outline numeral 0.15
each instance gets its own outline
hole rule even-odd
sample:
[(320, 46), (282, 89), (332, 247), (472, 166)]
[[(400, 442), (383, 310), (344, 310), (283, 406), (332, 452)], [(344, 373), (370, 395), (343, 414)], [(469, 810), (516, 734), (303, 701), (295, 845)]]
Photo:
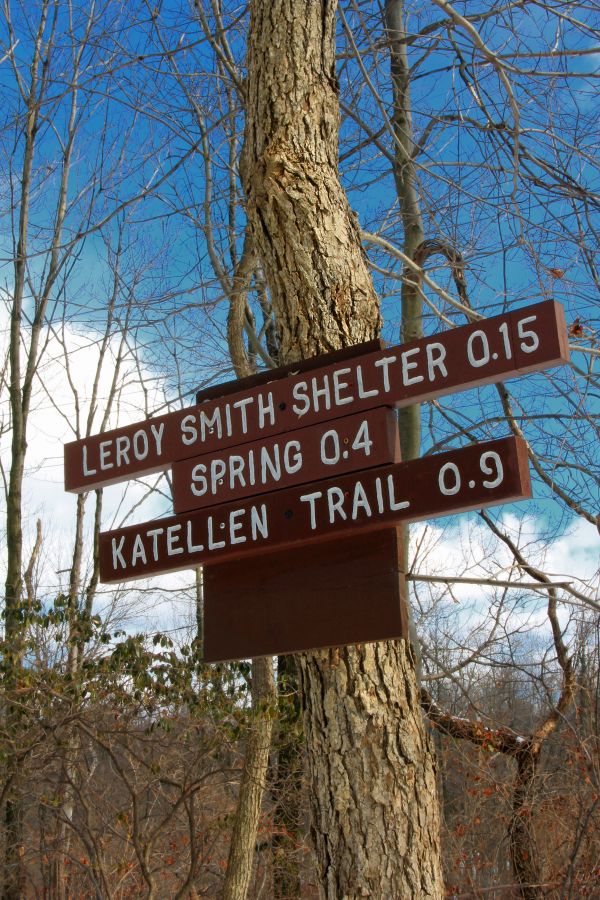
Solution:
[[(479, 467), (483, 475), (493, 477), (485, 479), (481, 482), (484, 488), (492, 490), (502, 483), (504, 476), (502, 461), (498, 453), (494, 451), (486, 451), (480, 456)], [(440, 492), (447, 497), (457, 494), (461, 490), (462, 478), (458, 466), (452, 462), (447, 462), (441, 468), (438, 475), (438, 484)]]
[[(470, 365), (476, 369), (489, 363), (491, 356), (488, 336), (484, 330), (479, 329), (472, 332), (467, 341), (467, 355)], [(525, 326), (536, 321), (537, 316), (529, 316), (517, 321), (517, 331), (522, 352), (527, 353), (533, 353), (539, 346), (539, 338), (536, 332)], [(510, 360), (513, 356), (508, 323), (504, 321), (499, 327), (499, 331), (502, 337), (505, 359)], [(493, 358), (497, 358), (494, 353)]]

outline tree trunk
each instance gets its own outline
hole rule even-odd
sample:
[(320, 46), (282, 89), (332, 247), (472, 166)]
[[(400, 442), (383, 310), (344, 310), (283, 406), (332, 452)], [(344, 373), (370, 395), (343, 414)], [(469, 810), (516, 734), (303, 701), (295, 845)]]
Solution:
[(221, 900), (245, 900), (251, 880), (255, 844), (271, 742), (273, 715), (276, 698), (272, 662), (270, 657), (253, 659), (252, 674), (252, 721), (246, 744), (243, 772), (237, 806), (223, 891)]
[(538, 900), (547, 893), (541, 886), (541, 873), (540, 858), (534, 830), (533, 813), (536, 774), (540, 755), (527, 749), (516, 757), (517, 771), (513, 793), (512, 816), (509, 833), (511, 859), (514, 871), (519, 883), (519, 893), (523, 900)]
[[(384, 12), (386, 30), (390, 56), (390, 72), (393, 101), (392, 124), (394, 136), (394, 158), (393, 171), (403, 224), (403, 252), (412, 259), (425, 236), (416, 186), (415, 154), (410, 96), (410, 70), (407, 53), (403, 0), (386, 0)], [(407, 342), (422, 336), (422, 303), (417, 284), (418, 279), (413, 270), (405, 266), (402, 290), (401, 319), (401, 341)], [(421, 426), (419, 404), (400, 409), (399, 416), (402, 459), (412, 459), (420, 456)]]
[[(252, 2), (248, 52), (246, 135), (240, 167), (254, 242), (270, 291), (280, 334), (282, 363), (373, 338), (380, 328), (379, 307), (360, 241), (358, 224), (340, 184), (337, 165), (338, 103), (335, 69), (335, 1), (323, 0), (299, 4), (291, 0), (275, 0), (268, 4)], [(313, 835), (323, 894), (326, 898), (382, 897), (441, 897), (443, 893), (439, 849), (439, 827), (433, 746), (423, 726), (416, 675), (404, 641), (302, 655), (300, 666), (304, 699)]]
[(278, 720), (279, 728), (274, 745), (276, 756), (273, 790), (275, 798), (275, 806), (273, 815), (275, 831), (273, 838), (273, 895), (276, 900), (289, 900), (301, 896), (301, 883), (298, 846), (303, 809), (302, 757), (303, 745), (301, 730), (301, 708), (299, 700), (299, 677), (295, 659), (292, 655), (279, 656), (277, 665), (279, 712)]
[(240, 167), (254, 243), (270, 292), (281, 338), (280, 355), (281, 364), (372, 338), (380, 326), (379, 308), (361, 244), (358, 223), (339, 182), (337, 165), (339, 116), (334, 41), (336, 3), (329, 0), (299, 4), (289, 0), (277, 0), (268, 4), (253, 3), (248, 48), (247, 110), (245, 139)]
[[(31, 380), (27, 378), (29, 366), (23, 379), (22, 354), (22, 324), (26, 279), (30, 196), (36, 132), (39, 118), (38, 85), (42, 38), (46, 24), (47, 10), (44, 6), (36, 36), (32, 61), (30, 90), (26, 102), (21, 189), (10, 328), (9, 363), (9, 391), (12, 429), (10, 467), (6, 500), (6, 575), (4, 599), (5, 611), (4, 640), (5, 698), (4, 720), (8, 743), (6, 771), (11, 783), (4, 810), (4, 825), (3, 898), (21, 898), (24, 881), (23, 860), (24, 851), (23, 824), (24, 817), (22, 789), (18, 760), (14, 757), (18, 751), (25, 719), (18, 699), (25, 639), (23, 623), (23, 582), (22, 578), (23, 558), (22, 491), (27, 443), (27, 422)], [(36, 319), (31, 328), (30, 351), (36, 348)]]
[(308, 655), (302, 661), (302, 679), (306, 710), (306, 730), (313, 811), (312, 828), (324, 896), (331, 899), (367, 897), (400, 898), (441, 897), (443, 893), (439, 859), (438, 808), (432, 740), (423, 727), (417, 684), (404, 640), (345, 649), (336, 661), (335, 655), (325, 653)]

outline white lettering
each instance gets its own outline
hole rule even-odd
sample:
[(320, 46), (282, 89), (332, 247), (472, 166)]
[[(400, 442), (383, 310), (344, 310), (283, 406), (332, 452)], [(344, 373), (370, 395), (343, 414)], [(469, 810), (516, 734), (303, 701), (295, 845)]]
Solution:
[(402, 377), (404, 386), (418, 383), (424, 381), (424, 376), (421, 375), (409, 376), (409, 370), (418, 368), (418, 362), (414, 361), (409, 361), (409, 358), (420, 353), (420, 347), (416, 347), (401, 354), (402, 364)]
[(129, 456), (129, 448), (130, 444), (129, 437), (125, 436), (120, 436), (116, 438), (115, 444), (116, 464), (117, 468), (121, 466), (123, 459), (126, 465), (129, 465), (130, 461)]
[[(426, 351), (428, 371), (428, 376), (430, 381), (435, 381), (435, 368), (438, 368), (442, 377), (447, 377), (448, 373), (444, 361), (446, 357), (446, 350), (442, 343), (436, 342), (426, 344)], [(434, 357), (434, 352), (437, 352), (437, 356)]]
[(229, 437), (233, 435), (233, 430), (231, 416), (231, 410), (228, 402), (225, 406), (226, 431), (226, 435)]
[[(520, 346), (523, 352), (530, 353), (534, 352), (539, 346), (539, 338), (536, 332), (523, 327), (530, 322), (534, 322), (537, 320), (537, 316), (533, 315), (525, 318), (518, 321), (517, 326), (518, 335), (521, 340)], [(525, 343), (528, 338), (531, 343)]]
[(166, 535), (167, 543), (167, 554), (170, 556), (180, 554), (184, 552), (184, 548), (174, 546), (180, 542), (180, 536), (178, 533), (181, 529), (181, 523), (168, 526)]
[(198, 439), (197, 430), (194, 424), (194, 415), (192, 414), (184, 417), (181, 422), (180, 426), (182, 434), (182, 441), (186, 446), (193, 443)]
[(150, 425), (151, 431), (155, 439), (156, 447), (156, 452), (159, 457), (161, 453), (162, 440), (164, 432), (165, 424), (163, 421), (157, 428), (151, 421)]
[(267, 509), (266, 504), (261, 504), (260, 511), (254, 506), (251, 507), (251, 537), (252, 541), (256, 541), (258, 537), (258, 532), (264, 539), (268, 539), (268, 528)]
[(125, 560), (122, 554), (122, 548), (126, 537), (122, 536), (117, 547), (117, 538), (112, 538), (111, 545), (112, 543), (112, 561), (113, 569), (116, 570), (119, 562), (124, 570), (126, 566)]
[(352, 395), (343, 398), (340, 396), (342, 391), (348, 388), (349, 386), (348, 382), (340, 381), (340, 377), (351, 372), (351, 368), (343, 368), (333, 372), (333, 380), (335, 403), (336, 406), (346, 405), (353, 402), (354, 399)]
[(136, 566), (138, 558), (140, 559), (145, 566), (147, 563), (147, 558), (142, 538), (140, 534), (136, 534), (133, 547), (131, 562), (132, 567)]
[[(327, 431), (322, 435), (320, 443), (320, 454), (321, 462), (325, 465), (336, 465), (339, 461), (341, 452), (340, 447), (339, 435), (335, 429), (332, 429)], [(332, 453), (328, 456), (327, 449), (327, 444), (328, 440), (331, 444)]]
[(108, 440), (109, 441), (102, 441), (99, 445), (99, 461), (101, 470), (105, 470), (113, 468), (113, 463), (107, 461), (110, 458), (112, 441)]
[(364, 390), (362, 365), (358, 364), (356, 368), (356, 376), (358, 392), (358, 397), (362, 399), (378, 395), (379, 391), (378, 389)]
[(398, 511), (409, 507), (410, 503), (407, 501), (402, 501), (398, 503), (395, 500), (395, 488), (393, 475), (391, 473), (387, 478), (389, 509), (392, 511)]
[(209, 516), (207, 521), (208, 541), (208, 549), (211, 550), (219, 549), (225, 546), (225, 541), (214, 541), (213, 524), (213, 517)]
[(284, 448), (284, 465), (285, 469), (288, 474), (294, 474), (302, 468), (303, 460), (300, 441), (292, 440), (287, 442)]
[(269, 448), (265, 446), (261, 446), (261, 483), (266, 485), (268, 476), (267, 469), (270, 469), (270, 476), (276, 481), (281, 480), (281, 470), (279, 450), (279, 445), (275, 444), (272, 449), (274, 460), (271, 460), (269, 453)]
[[(467, 343), (467, 357), (469, 362), (472, 367), (477, 368), (487, 364), (490, 358), (489, 342), (486, 333), (482, 330), (478, 329), (469, 336)], [(480, 355), (476, 356), (476, 346), (475, 341), (479, 341), (479, 347)]]
[(384, 511), (384, 507), (382, 487), (382, 482), (380, 477), (377, 477), (375, 481), (376, 496), (377, 502), (377, 508), (379, 513), (382, 514)]
[(88, 467), (88, 450), (87, 445), (83, 445), (82, 451), (83, 471), (84, 476), (86, 477), (97, 474), (97, 470)]
[(226, 472), (226, 465), (223, 459), (217, 458), (212, 460), (211, 461), (211, 492), (214, 496), (218, 491), (218, 487), (223, 481), (223, 477)]
[(188, 553), (197, 553), (201, 552), (205, 549), (202, 544), (194, 545), (193, 541), (192, 526), (192, 521), (188, 519), (187, 522), (187, 532), (186, 539)]
[(272, 392), (268, 392), (267, 404), (265, 405), (263, 396), (258, 394), (258, 405), (259, 427), (261, 430), (264, 426), (265, 420), (265, 416), (268, 412), (271, 426), (275, 424), (275, 412)]
[(229, 521), (230, 543), (235, 544), (246, 542), (247, 539), (245, 535), (237, 535), (238, 531), (243, 528), (243, 522), (237, 522), (236, 519), (241, 515), (245, 515), (245, 509), (242, 508), (231, 512), (229, 515)]
[(366, 456), (370, 456), (371, 448), (374, 442), (369, 439), (368, 421), (366, 419), (362, 421), (352, 445), (352, 450), (358, 450), (363, 449)]
[(317, 413), (319, 410), (319, 398), (323, 397), (324, 401), (324, 408), (328, 411), (331, 407), (331, 399), (328, 374), (323, 374), (323, 387), (318, 387), (317, 377), (313, 377), (311, 380), (312, 384), (313, 400), (314, 409)]
[(194, 466), (191, 473), (191, 477), (192, 481), (191, 486), (191, 490), (194, 495), (199, 497), (205, 495), (207, 488), (207, 480), (204, 474), (200, 474), (206, 472), (206, 466), (201, 463)]
[(375, 361), (374, 366), (383, 369), (383, 389), (386, 393), (390, 391), (389, 370), (390, 363), (396, 362), (397, 358), (394, 354)]
[(235, 486), (236, 478), (239, 482), (241, 487), (246, 487), (246, 482), (243, 473), (245, 465), (243, 457), (238, 455), (233, 455), (229, 457), (230, 474), (230, 478), (229, 482), (231, 491)]
[(207, 432), (211, 435), (216, 427), (218, 439), (222, 438), (222, 429), (221, 412), (219, 407), (216, 407), (213, 411), (212, 417), (209, 417), (204, 410), (200, 410), (199, 415), (199, 420), (201, 437), (201, 441), (205, 442), (207, 438)]
[(148, 537), (152, 538), (153, 542), (152, 548), (153, 558), (155, 562), (158, 561), (158, 539), (159, 535), (163, 533), (164, 529), (162, 527), (149, 530), (146, 533)]
[(316, 513), (315, 504), (316, 500), (322, 497), (322, 491), (318, 491), (310, 494), (300, 496), (300, 502), (306, 502), (306, 501), (310, 503), (310, 524), (311, 530), (315, 530), (317, 526), (316, 525)]
[(329, 521), (332, 525), (335, 520), (335, 514), (337, 513), (342, 520), (346, 520), (347, 516), (343, 508), (344, 500), (344, 492), (339, 488), (334, 486), (328, 489), (327, 494), (329, 513)]
[(362, 508), (368, 517), (372, 517), (372, 513), (365, 490), (361, 482), (357, 480), (354, 489), (352, 512), (352, 519), (356, 521), (360, 509)]
[(135, 457), (138, 461), (142, 461), (147, 457), (149, 450), (149, 446), (148, 437), (145, 431), (140, 429), (133, 434), (133, 452)]
[(242, 433), (246, 434), (248, 430), (248, 426), (247, 417), (246, 407), (253, 402), (254, 399), (251, 395), (250, 397), (246, 397), (234, 402), (233, 404), (233, 408), (237, 409), (239, 408), (241, 413), (242, 427)]
[(306, 414), (310, 409), (310, 403), (307, 392), (308, 388), (306, 381), (300, 381), (295, 384), (292, 391), (292, 395), (295, 401), (302, 402), (302, 406), (299, 406), (298, 403), (294, 403), (292, 407), (293, 412), (300, 417)]
[(254, 486), (256, 482), (255, 477), (255, 471), (254, 450), (250, 449), (248, 456), (249, 480), (251, 486)]

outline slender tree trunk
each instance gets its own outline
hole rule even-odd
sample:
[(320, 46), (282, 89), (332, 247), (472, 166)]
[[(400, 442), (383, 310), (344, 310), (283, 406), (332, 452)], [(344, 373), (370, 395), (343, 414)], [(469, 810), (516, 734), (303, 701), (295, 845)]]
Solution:
[[(30, 196), (36, 132), (39, 115), (38, 88), (42, 41), (46, 24), (47, 10), (45, 3), (38, 27), (30, 70), (31, 81), (25, 118), (21, 191), (11, 316), (9, 357), (10, 373), (9, 387), (12, 431), (10, 469), (6, 502), (6, 548), (7, 560), (5, 590), (5, 637), (4, 656), (6, 701), (5, 724), (8, 742), (7, 753), (7, 777), (13, 781), (4, 808), (5, 842), (3, 873), (3, 897), (10, 900), (22, 897), (23, 881), (23, 824), (24, 814), (18, 767), (15, 759), (23, 726), (23, 712), (18, 702), (14, 702), (20, 684), (25, 634), (22, 623), (23, 565), (22, 492), (27, 442), (27, 422), (30, 385), (23, 378), (21, 351), (23, 307), (26, 278)], [(34, 321), (31, 338), (31, 351), (36, 349)]]
[(302, 775), (302, 757), (303, 743), (300, 725), (301, 709), (299, 698), (299, 683), (298, 672), (295, 657), (288, 655), (279, 657), (277, 670), (279, 703), (278, 732), (274, 748), (276, 756), (273, 792), (275, 796), (273, 851), (273, 893), (275, 900), (291, 900), (300, 896), (301, 885), (298, 846), (300, 835), (300, 827), (303, 814)]
[[(270, 291), (280, 333), (282, 363), (375, 337), (380, 327), (379, 307), (360, 241), (358, 224), (340, 184), (337, 165), (338, 103), (335, 69), (335, 1), (323, 0), (299, 4), (291, 0), (274, 0), (270, 4), (252, 2), (248, 51), (247, 119), (241, 171), (254, 242)], [(442, 890), (434, 753), (422, 719), (416, 675), (404, 641), (302, 655), (300, 664), (304, 701), (313, 834), (323, 896), (334, 899), (369, 896), (385, 898), (442, 897)]]
[(204, 654), (204, 594), (203, 571), (201, 567), (195, 568), (195, 608), (196, 630), (195, 643), (199, 657), (202, 659)]
[(245, 900), (251, 879), (255, 845), (270, 750), (274, 707), (276, 700), (272, 661), (270, 657), (253, 659), (252, 674), (252, 721), (246, 744), (243, 772), (237, 806), (223, 891), (221, 900)]
[[(410, 92), (410, 71), (405, 40), (404, 9), (403, 0), (385, 0), (385, 24), (390, 56), (390, 70), (393, 104), (391, 117), (394, 137), (394, 156), (393, 171), (403, 224), (403, 252), (413, 260), (425, 236), (416, 185), (416, 175), (414, 159), (414, 146)], [(405, 268), (402, 292), (401, 317), (401, 341), (406, 342), (422, 336), (422, 305), (416, 276), (412, 269)], [(406, 460), (420, 456), (421, 429), (420, 406), (416, 404), (400, 410), (399, 416), (402, 458)]]
[[(245, 900), (250, 884), (262, 799), (267, 778), (276, 692), (271, 658), (255, 658), (252, 664), (252, 718), (250, 731), (245, 745), (244, 766), (232, 832), (228, 863), (222, 896), (223, 900)], [(230, 287), (227, 332), (228, 348), (237, 378), (250, 375), (254, 370), (250, 354), (246, 350), (244, 339), (244, 324), (247, 313), (247, 291), (255, 266), (255, 256), (247, 232), (241, 257), (237, 262)]]

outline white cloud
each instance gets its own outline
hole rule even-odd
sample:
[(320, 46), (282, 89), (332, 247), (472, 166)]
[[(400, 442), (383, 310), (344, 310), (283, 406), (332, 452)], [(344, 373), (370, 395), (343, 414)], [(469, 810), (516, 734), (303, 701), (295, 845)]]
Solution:
[[(73, 550), (76, 496), (65, 492), (63, 484), (63, 445), (75, 437), (76, 399), (79, 406), (81, 428), (85, 428), (94, 381), (98, 376), (98, 406), (91, 431), (98, 431), (112, 385), (116, 359), (124, 354), (118, 334), (110, 339), (102, 366), (97, 374), (100, 358), (101, 336), (91, 331), (86, 332), (63, 325), (60, 330), (46, 330), (42, 336), (43, 353), (38, 371), (28, 425), (26, 466), (23, 494), (25, 553), (29, 553), (35, 539), (36, 519), (41, 519), (44, 545), (38, 573), (40, 594), (49, 598), (64, 588), (65, 572), (69, 567)], [(193, 575), (187, 572), (154, 580), (147, 585), (136, 584), (119, 600), (119, 610), (130, 626), (174, 628), (183, 615), (182, 605), (186, 608), (184, 619), (189, 619), (189, 603), (184, 590), (193, 583)], [(106, 427), (117, 427), (146, 418), (145, 408), (165, 407), (164, 377), (145, 364), (141, 353), (137, 361), (129, 350), (122, 361), (118, 381), (118, 395)], [(134, 508), (134, 522), (152, 519), (168, 510), (164, 476), (154, 476), (104, 489), (102, 527), (107, 529), (116, 521), (120, 521)], [(5, 386), (0, 399), (0, 421), (5, 425), (0, 440), (0, 454), (5, 474), (10, 468), (10, 416), (8, 392)], [(5, 304), (0, 304), (0, 359), (8, 358), (9, 318)], [(98, 592), (97, 613), (114, 606), (114, 591), (102, 589)], [(92, 546), (91, 513), (94, 497), (89, 495), (85, 543), (89, 563)], [(183, 602), (164, 601), (173, 588)], [(162, 481), (162, 493), (150, 489)], [(4, 515), (4, 497), (0, 504)]]

